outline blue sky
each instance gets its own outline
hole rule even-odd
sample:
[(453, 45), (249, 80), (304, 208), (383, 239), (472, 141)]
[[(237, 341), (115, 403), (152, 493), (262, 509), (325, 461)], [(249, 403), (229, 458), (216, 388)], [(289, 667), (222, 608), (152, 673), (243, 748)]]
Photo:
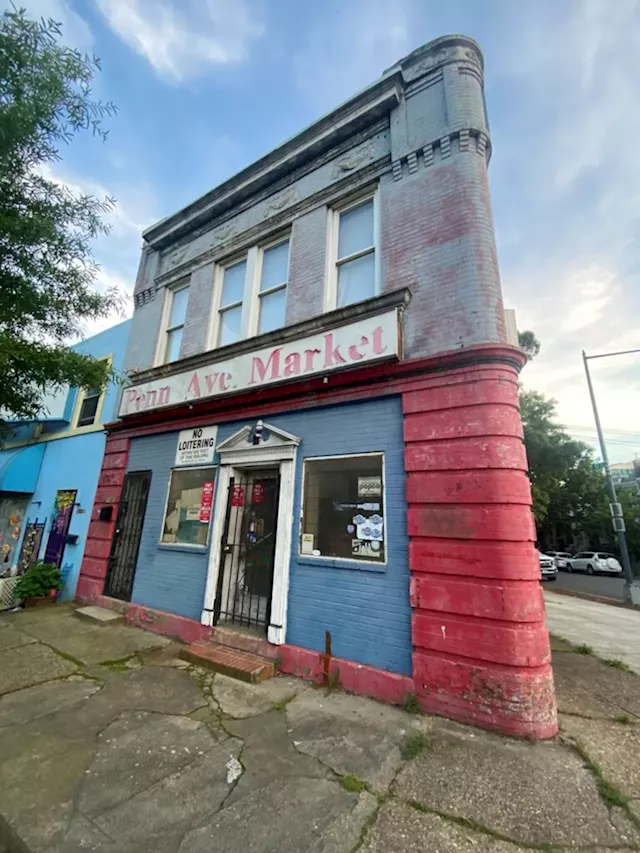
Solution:
[[(199, 196), (377, 78), (385, 68), (421, 44), (448, 32), (462, 32), (478, 40), (485, 54), (487, 98), (493, 145), (490, 177), (505, 304), (516, 309), (520, 328), (533, 328), (543, 344), (541, 356), (523, 372), (524, 384), (557, 397), (561, 418), (576, 436), (588, 439), (594, 431), (579, 353), (640, 347), (640, 96), (637, 89), (637, 58), (640, 53), (640, 0), (331, 0), (315, 3), (298, 0), (21, 0), (30, 12), (61, 21), (67, 43), (101, 56), (103, 69), (94, 86), (98, 97), (115, 101), (119, 109), (106, 144), (84, 137), (67, 150), (51, 173), (71, 186), (117, 198), (111, 237), (95, 246), (103, 283), (116, 283), (131, 292), (143, 228)], [(595, 362), (594, 377), (613, 462), (640, 455), (640, 355)]]

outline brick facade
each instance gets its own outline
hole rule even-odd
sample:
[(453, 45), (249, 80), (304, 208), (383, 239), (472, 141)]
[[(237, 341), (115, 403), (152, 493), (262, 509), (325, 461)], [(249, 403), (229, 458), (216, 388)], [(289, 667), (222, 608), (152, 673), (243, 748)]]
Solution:
[[(388, 69), (378, 81), (274, 151), (147, 232), (134, 295), (136, 305), (126, 366), (140, 384), (273, 345), (348, 322), (394, 308), (400, 315), (403, 349), (400, 360), (200, 399), (170, 408), (127, 414), (123, 423), (113, 424), (111, 441), (132, 441), (132, 451), (110, 444), (101, 477), (105, 498), (117, 503), (125, 465), (154, 470), (130, 615), (164, 632), (203, 639), (211, 629), (197, 621), (206, 580), (208, 555), (158, 549), (166, 489), (179, 429), (218, 424), (220, 442), (251, 421), (261, 418), (301, 438), (293, 510), (286, 642), (277, 646), (286, 671), (318, 678), (325, 629), (332, 632), (342, 672), (352, 688), (399, 702), (412, 688), (426, 710), (512, 734), (549, 738), (557, 726), (517, 390), (517, 375), (523, 355), (507, 343), (487, 175), (491, 147), (483, 93), (483, 61), (477, 44), (461, 36), (448, 36), (425, 45)], [(383, 444), (388, 475), (386, 499), (394, 551), (385, 572), (339, 564), (321, 567), (301, 558), (299, 547), (302, 458), (379, 450)], [(290, 240), (285, 329), (207, 353), (223, 264), (286, 233)], [(326, 315), (335, 260), (330, 237), (334, 210), (369, 193), (376, 198), (375, 245), (378, 293), (375, 298)], [(170, 289), (185, 282), (191, 285), (180, 360), (174, 365), (153, 365)], [(79, 591), (85, 597), (100, 595), (111, 526), (94, 520)]]

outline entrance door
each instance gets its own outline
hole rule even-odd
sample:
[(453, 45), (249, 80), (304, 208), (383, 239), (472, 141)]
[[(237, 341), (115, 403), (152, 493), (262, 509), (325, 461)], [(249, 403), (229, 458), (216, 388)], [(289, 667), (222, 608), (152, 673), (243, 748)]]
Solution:
[(265, 469), (240, 471), (236, 469), (229, 485), (225, 523), (221, 545), (221, 561), (213, 624), (235, 625), (255, 629), (265, 635), (270, 622), (280, 478), (278, 469)]
[(139, 548), (151, 477), (151, 471), (140, 471), (126, 474), (119, 504), (115, 530), (108, 565), (104, 594), (130, 602)]

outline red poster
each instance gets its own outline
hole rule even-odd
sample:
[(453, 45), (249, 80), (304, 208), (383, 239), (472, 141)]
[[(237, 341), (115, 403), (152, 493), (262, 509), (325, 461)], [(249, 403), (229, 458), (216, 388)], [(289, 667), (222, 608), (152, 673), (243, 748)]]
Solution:
[(263, 482), (255, 482), (252, 487), (251, 504), (260, 504), (264, 502), (265, 498), (265, 490)]
[(213, 497), (213, 491), (214, 483), (211, 481), (203, 484), (202, 496), (201, 501), (199, 518), (200, 522), (209, 522), (211, 517), (211, 512)]
[(231, 505), (236, 507), (240, 507), (244, 506), (245, 494), (245, 490), (244, 486), (240, 485), (234, 485), (232, 495)]

